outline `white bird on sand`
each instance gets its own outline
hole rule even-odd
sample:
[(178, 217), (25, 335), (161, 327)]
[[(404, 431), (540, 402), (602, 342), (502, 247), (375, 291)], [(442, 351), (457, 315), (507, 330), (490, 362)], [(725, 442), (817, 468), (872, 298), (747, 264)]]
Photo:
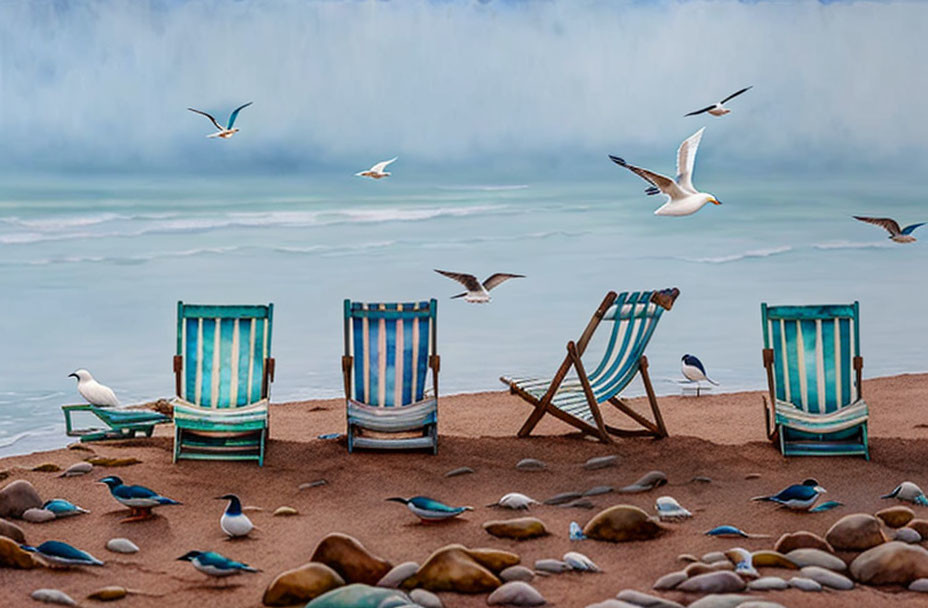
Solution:
[(220, 519), (220, 528), (231, 538), (247, 536), (254, 528), (254, 526), (248, 517), (243, 513), (241, 502), (238, 496), (234, 494), (227, 494), (216, 498), (223, 500), (228, 500), (229, 502)]
[(230, 115), (227, 126), (223, 127), (213, 116), (205, 112), (192, 108), (188, 108), (188, 110), (206, 117), (211, 120), (218, 132), (205, 136), (209, 138), (217, 138), (228, 139), (240, 130), (233, 126), (240, 111), (254, 102), (249, 102), (235, 109)]
[(612, 155), (608, 156), (613, 162), (634, 172), (652, 185), (644, 191), (649, 195), (663, 194), (669, 197), (666, 203), (655, 211), (655, 215), (678, 216), (690, 215), (698, 211), (707, 203), (722, 205), (713, 195), (695, 190), (692, 181), (692, 176), (696, 154), (704, 128), (702, 128), (680, 145), (677, 155), (677, 177), (673, 179), (646, 169), (630, 165), (623, 159)]
[(384, 170), (388, 165), (396, 161), (399, 157), (395, 157), (389, 160), (380, 162), (371, 167), (369, 170), (356, 173), (355, 176), (364, 177), (369, 177), (373, 179), (379, 179), (387, 177), (391, 175), (391, 173)]
[(749, 86), (738, 91), (730, 95), (719, 102), (696, 111), (686, 114), (685, 117), (697, 115), (707, 112), (712, 115), (717, 117), (724, 116), (732, 111), (722, 106), (728, 101), (744, 93), (753, 87)]
[(491, 507), (496, 506), (516, 510), (523, 510), (528, 509), (530, 505), (536, 504), (534, 505), (540, 504), (538, 501), (523, 494), (515, 492), (504, 494), (496, 503), (493, 503), (486, 506)]
[(92, 405), (104, 407), (118, 407), (120, 404), (113, 390), (106, 386), (96, 381), (87, 369), (79, 369), (69, 375), (69, 377), (75, 377), (78, 382), (77, 387), (80, 395)]
[(474, 275), (463, 273), (452, 272), (435, 269), (435, 272), (459, 282), (465, 286), (467, 292), (452, 296), (452, 299), (463, 297), (466, 302), (475, 303), (488, 303), (491, 299), (488, 292), (495, 287), (507, 280), (515, 278), (524, 278), (525, 275), (501, 273), (495, 273), (489, 277), (481, 284)]
[(918, 239), (911, 235), (914, 230), (925, 224), (924, 222), (910, 225), (904, 228), (900, 228), (900, 225), (894, 220), (890, 218), (874, 218), (870, 217), (854, 216), (854, 218), (860, 221), (880, 226), (887, 230), (890, 234), (889, 238), (896, 243), (909, 243), (914, 242)]

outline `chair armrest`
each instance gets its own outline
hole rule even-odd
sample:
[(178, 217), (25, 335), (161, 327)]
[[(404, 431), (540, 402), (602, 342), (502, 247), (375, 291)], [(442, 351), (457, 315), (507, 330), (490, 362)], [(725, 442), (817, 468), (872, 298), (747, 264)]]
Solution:
[(182, 381), (183, 359), (183, 355), (175, 355), (173, 358), (173, 369), (175, 376), (175, 396), (181, 396)]
[(773, 365), (774, 361), (774, 353), (773, 349), (767, 348), (762, 350), (763, 364), (765, 367), (769, 367)]
[(433, 369), (433, 373), (438, 373), (440, 369), (440, 355), (431, 355), (429, 359), (429, 366)]
[(276, 361), (273, 357), (265, 359), (265, 367), (269, 382), (273, 382), (275, 379), (276, 365)]

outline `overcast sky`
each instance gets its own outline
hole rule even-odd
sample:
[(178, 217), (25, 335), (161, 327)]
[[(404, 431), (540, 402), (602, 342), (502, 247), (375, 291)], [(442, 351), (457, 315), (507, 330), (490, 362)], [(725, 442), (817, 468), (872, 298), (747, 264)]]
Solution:
[[(239, 168), (299, 170), (361, 164), (395, 155), (421, 163), (526, 165), (619, 153), (638, 159), (665, 156), (700, 126), (708, 125), (702, 151), (746, 163), (824, 167), (901, 166), (903, 170), (928, 167), (928, 120), (925, 116), (928, 5), (909, 2), (602, 2), (356, 1), (208, 0), (187, 2), (6, 0), (0, 3), (0, 169), (168, 170), (222, 164)], [(254, 101), (239, 117), (241, 132), (229, 141), (206, 140), (212, 125), (185, 109), (188, 105), (214, 113), (223, 123), (233, 106)], [(731, 102), (732, 114), (722, 119), (682, 117), (748, 84), (755, 89)]]

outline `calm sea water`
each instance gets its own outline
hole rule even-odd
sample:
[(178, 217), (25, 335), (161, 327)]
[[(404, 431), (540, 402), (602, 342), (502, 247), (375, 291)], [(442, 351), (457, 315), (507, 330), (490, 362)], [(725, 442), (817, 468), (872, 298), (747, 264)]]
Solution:
[[(80, 401), (68, 372), (85, 366), (128, 403), (172, 395), (176, 300), (200, 303), (276, 303), (273, 351), (279, 363), (272, 395), (275, 402), (340, 395), (341, 303), (344, 298), (375, 301), (439, 298), (439, 349), (443, 360), (441, 381), (443, 393), (498, 389), (500, 373), (551, 373), (563, 357), (565, 341), (577, 337), (605, 292), (678, 286), (683, 293), (672, 311), (664, 316), (648, 351), (658, 392), (675, 392), (682, 353), (698, 354), (724, 391), (762, 387), (760, 301), (783, 303), (862, 302), (862, 348), (868, 376), (925, 370), (928, 322), (921, 312), (928, 292), (924, 277), (928, 241), (902, 246), (891, 244), (880, 229), (853, 221), (850, 214), (884, 214), (913, 222), (928, 219), (915, 192), (894, 180), (833, 177), (832, 181), (743, 180), (715, 189), (723, 203), (685, 219), (652, 216), (660, 201), (643, 195), (632, 180), (556, 182), (406, 181), (397, 177), (374, 182), (339, 176), (327, 178), (246, 178), (226, 180), (101, 178), (7, 179), (0, 188), (0, 456), (65, 444), (60, 404)], [(481, 277), (502, 270), (529, 276), (499, 287), (490, 306), (448, 300), (459, 286), (431, 271), (435, 268), (473, 272)], [(342, 429), (306, 429), (310, 434)]]

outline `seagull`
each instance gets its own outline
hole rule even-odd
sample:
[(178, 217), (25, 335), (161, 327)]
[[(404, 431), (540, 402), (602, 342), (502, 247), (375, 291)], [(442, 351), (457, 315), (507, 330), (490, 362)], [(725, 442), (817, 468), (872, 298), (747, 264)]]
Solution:
[(722, 205), (713, 195), (697, 191), (692, 182), (692, 176), (696, 154), (704, 128), (702, 128), (680, 145), (677, 155), (677, 177), (673, 179), (646, 169), (627, 164), (624, 159), (612, 155), (608, 156), (613, 162), (632, 171), (652, 185), (644, 191), (649, 195), (663, 194), (669, 197), (666, 203), (655, 211), (655, 215), (678, 216), (690, 215), (698, 211), (707, 203)]
[(91, 512), (74, 504), (64, 499), (52, 499), (43, 504), (42, 509), (46, 510), (54, 514), (56, 518), (60, 518), (74, 515), (90, 513)]
[(77, 386), (78, 390), (82, 397), (88, 401), (91, 405), (105, 407), (118, 407), (120, 404), (113, 390), (106, 386), (101, 384), (94, 379), (90, 372), (85, 369), (79, 369), (67, 376), (76, 378), (78, 382)]
[(388, 165), (396, 161), (399, 157), (395, 157), (389, 160), (380, 162), (371, 167), (369, 170), (356, 173), (355, 176), (364, 177), (369, 177), (373, 179), (379, 179), (387, 177), (392, 174), (383, 170), (388, 166)]
[(190, 561), (197, 570), (212, 577), (220, 578), (240, 574), (244, 572), (253, 573), (257, 573), (259, 570), (240, 562), (234, 561), (219, 554), (214, 552), (203, 552), (193, 550), (176, 559), (179, 561)]
[(685, 117), (697, 115), (707, 112), (712, 115), (717, 117), (724, 116), (732, 111), (722, 106), (728, 101), (744, 93), (753, 87), (749, 86), (738, 91), (730, 95), (719, 102), (696, 111), (686, 114)]
[(455, 517), (466, 511), (472, 511), (473, 507), (468, 506), (456, 507), (452, 507), (444, 504), (436, 500), (423, 496), (416, 496), (408, 499), (400, 497), (394, 497), (386, 499), (387, 501), (398, 502), (406, 505), (409, 510), (424, 522), (441, 521)]
[(108, 486), (111, 494), (115, 500), (131, 509), (130, 517), (122, 521), (125, 522), (140, 521), (153, 517), (151, 512), (154, 507), (164, 505), (176, 505), (183, 504), (169, 498), (161, 496), (149, 488), (137, 485), (127, 486), (118, 476), (109, 476), (101, 479), (97, 482)]
[(25, 545), (20, 545), (23, 550), (35, 553), (51, 564), (59, 566), (103, 566), (104, 562), (94, 557), (88, 553), (61, 541), (50, 540), (44, 542), (36, 547)]
[(771, 501), (793, 510), (809, 510), (822, 493), (828, 492), (814, 479), (809, 478), (805, 480), (800, 484), (792, 485), (771, 496), (761, 496), (751, 499), (757, 501)]
[(242, 508), (240, 500), (238, 496), (234, 494), (227, 494), (216, 498), (230, 501), (220, 519), (221, 529), (231, 538), (247, 536), (254, 528), (254, 526), (248, 517), (242, 512)]
[(889, 239), (897, 243), (911, 243), (917, 240), (911, 233), (919, 227), (925, 225), (925, 222), (910, 225), (903, 228), (894, 220), (890, 218), (876, 218), (857, 216), (853, 217), (860, 221), (880, 226), (887, 230), (890, 234)]
[(705, 368), (699, 359), (695, 356), (686, 353), (681, 360), (681, 369), (682, 373), (687, 380), (697, 383), (697, 397), (699, 393), (699, 382), (703, 381), (707, 381), (714, 385), (718, 386), (718, 383), (707, 376)]
[(507, 280), (515, 278), (524, 278), (525, 275), (501, 273), (496, 273), (490, 276), (481, 284), (474, 275), (469, 274), (452, 272), (435, 269), (435, 272), (459, 282), (465, 286), (467, 292), (455, 295), (450, 299), (463, 298), (466, 302), (475, 303), (488, 303), (491, 299), (488, 292), (495, 287)]
[(188, 110), (206, 117), (210, 119), (217, 129), (218, 132), (205, 136), (209, 138), (217, 138), (227, 139), (231, 137), (240, 130), (233, 126), (240, 111), (246, 107), (250, 106), (253, 102), (249, 102), (235, 109), (230, 115), (227, 126), (223, 127), (213, 116), (205, 112), (192, 108), (187, 108)]

